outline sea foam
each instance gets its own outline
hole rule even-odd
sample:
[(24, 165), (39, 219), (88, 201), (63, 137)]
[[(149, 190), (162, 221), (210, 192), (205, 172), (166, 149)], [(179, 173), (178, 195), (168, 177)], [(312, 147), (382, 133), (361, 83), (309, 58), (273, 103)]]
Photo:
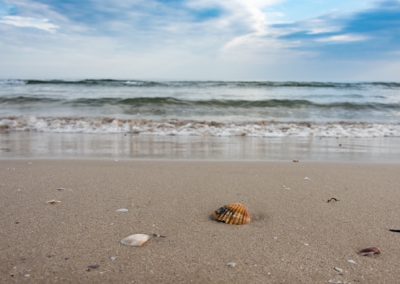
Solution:
[(168, 135), (185, 136), (228, 136), (273, 137), (284, 137), (288, 136), (309, 137), (400, 137), (400, 124), (363, 123), (341, 122), (318, 123), (308, 122), (286, 122), (264, 121), (242, 122), (227, 122), (184, 120), (171, 119), (167, 120), (148, 120), (126, 119), (81, 117), (77, 118), (61, 117), (42, 117), (31, 116), (27, 117), (6, 117), (0, 118), (0, 130), (4, 132), (24, 131), (41, 132), (72, 133), (123, 133), (135, 135), (155, 135), (164, 136)]

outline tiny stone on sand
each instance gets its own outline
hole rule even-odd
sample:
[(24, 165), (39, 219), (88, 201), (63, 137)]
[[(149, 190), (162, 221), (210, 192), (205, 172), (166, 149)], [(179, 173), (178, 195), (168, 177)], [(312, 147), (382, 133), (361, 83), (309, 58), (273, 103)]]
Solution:
[(352, 264), (357, 264), (354, 260), (350, 259), (347, 261)]
[(334, 270), (341, 274), (343, 273), (343, 269), (342, 269), (338, 267), (334, 267)]

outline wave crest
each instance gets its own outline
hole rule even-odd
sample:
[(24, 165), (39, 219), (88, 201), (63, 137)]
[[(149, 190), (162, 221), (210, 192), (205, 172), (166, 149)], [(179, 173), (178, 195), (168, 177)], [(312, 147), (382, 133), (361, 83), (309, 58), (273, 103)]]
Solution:
[(163, 120), (159, 121), (151, 120), (131, 120), (112, 118), (87, 118), (83, 117), (79, 118), (57, 117), (5, 117), (0, 119), (0, 131), (23, 131), (46, 132), (79, 133), (122, 133), (136, 135), (154, 135), (163, 136), (167, 135), (190, 136), (239, 136), (262, 137), (283, 137), (287, 136), (310, 137), (400, 137), (400, 124), (359, 123), (341, 122), (320, 123), (306, 122), (288, 122), (260, 121), (237, 123), (227, 123), (211, 121), (177, 120)]

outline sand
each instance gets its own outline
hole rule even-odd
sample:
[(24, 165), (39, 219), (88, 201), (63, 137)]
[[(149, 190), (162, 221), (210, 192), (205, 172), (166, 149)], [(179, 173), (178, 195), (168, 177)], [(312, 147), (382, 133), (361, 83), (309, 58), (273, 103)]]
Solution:
[[(0, 166), (0, 283), (11, 283), (255, 283), (398, 283), (400, 275), (400, 233), (389, 232), (389, 228), (400, 229), (400, 164), (387, 164), (262, 162), (149, 161), (2, 160)], [(241, 202), (247, 205), (253, 216), (252, 224), (241, 226), (234, 226), (216, 222), (209, 218), (214, 209), (231, 202)], [(141, 248), (125, 247), (118, 242), (123, 238), (134, 233), (161, 234), (167, 237), (152, 239)], [(378, 247), (382, 253), (374, 257), (364, 257), (357, 254), (358, 250), (373, 246)], [(53, 198), (62, 202), (52, 205), (45, 202)], [(120, 208), (128, 208), (126, 213), (115, 212)], [(340, 201), (326, 203), (333, 196)]]

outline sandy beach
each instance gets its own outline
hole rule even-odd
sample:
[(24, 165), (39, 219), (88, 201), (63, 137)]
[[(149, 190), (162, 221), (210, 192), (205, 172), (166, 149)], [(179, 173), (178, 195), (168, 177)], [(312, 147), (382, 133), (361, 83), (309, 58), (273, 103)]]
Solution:
[[(141, 161), (57, 160), (1, 160), (0, 165), (0, 282), (5, 283), (281, 283), (397, 283), (400, 275), (398, 264), (400, 260), (400, 234), (388, 231), (389, 228), (400, 229), (400, 174), (400, 164), (273, 162)], [(241, 202), (248, 206), (253, 218), (249, 225), (234, 226), (216, 222), (210, 219), (210, 214), (219, 207), (232, 202)], [(152, 239), (142, 247), (137, 248), (124, 246), (119, 243), (122, 238), (135, 233), (159, 234), (167, 237)], [(379, 247), (381, 254), (373, 257), (359, 256), (358, 250), (373, 246)], [(54, 206), (46, 202), (53, 199), (62, 201)], [(129, 209), (126, 213), (115, 212), (121, 208)], [(336, 202), (326, 202), (333, 197), (338, 198)]]

